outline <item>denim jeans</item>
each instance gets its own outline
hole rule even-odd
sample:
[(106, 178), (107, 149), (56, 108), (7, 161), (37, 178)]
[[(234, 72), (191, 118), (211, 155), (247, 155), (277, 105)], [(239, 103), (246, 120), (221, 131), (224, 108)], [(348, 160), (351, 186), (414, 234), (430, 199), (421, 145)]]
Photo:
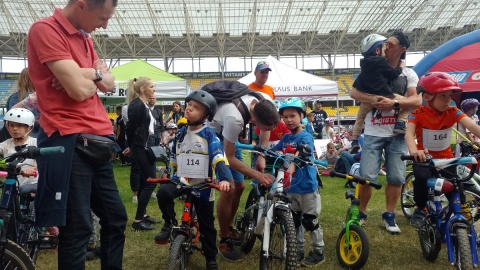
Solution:
[(73, 157), (68, 193), (66, 220), (66, 226), (59, 227), (60, 232), (59, 236), (58, 255), (58, 269), (67, 269), (72, 270), (85, 269), (85, 256), (90, 236), (92, 232), (91, 214), (90, 210), (99, 217), (100, 221), (101, 269), (122, 269), (122, 264), (127, 216), (125, 208), (122, 202), (115, 182), (112, 163), (93, 165), (74, 152)]
[(360, 163), (360, 172), (361, 176), (376, 183), (378, 182), (378, 174), (381, 166), (383, 150), (385, 153), (385, 165), (387, 173), (387, 181), (389, 184), (400, 185), (404, 184), (405, 180), (405, 176), (406, 166), (405, 162), (400, 159), (401, 155), (407, 153), (406, 143), (405, 145), (404, 135), (398, 135), (391, 137), (380, 137), (368, 135), (365, 135), (362, 151), (362, 157)]

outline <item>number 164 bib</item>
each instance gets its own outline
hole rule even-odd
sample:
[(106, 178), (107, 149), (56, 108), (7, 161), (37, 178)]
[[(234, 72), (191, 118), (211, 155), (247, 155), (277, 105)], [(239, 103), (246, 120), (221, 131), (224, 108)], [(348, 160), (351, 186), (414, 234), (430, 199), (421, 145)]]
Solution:
[(423, 128), (423, 144), (424, 148), (433, 151), (440, 151), (444, 150), (449, 147), (450, 147), (452, 128), (441, 130), (431, 130)]

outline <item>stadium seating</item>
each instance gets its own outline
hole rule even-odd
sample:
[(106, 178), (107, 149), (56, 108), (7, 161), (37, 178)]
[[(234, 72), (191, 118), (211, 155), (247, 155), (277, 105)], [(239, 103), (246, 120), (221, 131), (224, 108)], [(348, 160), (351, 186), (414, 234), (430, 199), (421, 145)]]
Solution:
[(15, 82), (14, 80), (0, 80), (0, 101), (2, 105), (5, 105), (8, 98), (8, 97), (16, 91)]

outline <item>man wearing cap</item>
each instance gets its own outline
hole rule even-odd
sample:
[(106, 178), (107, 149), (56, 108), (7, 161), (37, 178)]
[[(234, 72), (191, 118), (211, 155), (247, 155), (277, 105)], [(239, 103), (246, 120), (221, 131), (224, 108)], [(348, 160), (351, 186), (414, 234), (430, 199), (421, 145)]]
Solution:
[(313, 126), (316, 136), (313, 137), (316, 139), (322, 139), (322, 131), (325, 121), (328, 117), (327, 113), (322, 109), (323, 102), (317, 99), (314, 103), (315, 108), (313, 112), (314, 114)]
[[(405, 164), (399, 157), (407, 151), (403, 134), (397, 134), (393, 132), (395, 121), (395, 110), (402, 109), (410, 110), (420, 106), (422, 102), (421, 96), (417, 95), (416, 88), (418, 81), (418, 77), (412, 69), (408, 68), (403, 68), (402, 73), (393, 83), (392, 91), (396, 94), (407, 97), (400, 100), (379, 96), (368, 95), (359, 91), (353, 87), (349, 95), (354, 99), (361, 102), (370, 102), (376, 109), (368, 113), (365, 119), (364, 140), (362, 151), (362, 157), (360, 165), (360, 175), (368, 180), (376, 182), (381, 165), (382, 153), (385, 152), (385, 164), (387, 172), (387, 185), (385, 186), (386, 210), (382, 216), (383, 222), (387, 232), (394, 234), (400, 234), (400, 229), (395, 222), (395, 209), (401, 193), (401, 188), (404, 183), (406, 169)], [(392, 67), (397, 67), (405, 59), (406, 51), (410, 45), (408, 37), (403, 33), (399, 31), (395, 31), (385, 42), (385, 56)], [(366, 211), (367, 206), (372, 194), (371, 186), (361, 185), (359, 194), (360, 198), (360, 205), (359, 205), (361, 224), (365, 223), (367, 219)], [(377, 115), (375, 111), (380, 111), (383, 113)]]
[(268, 62), (264, 61), (259, 61), (261, 62), (258, 62), (254, 72), (255, 77), (255, 81), (249, 85), (248, 86), (249, 89), (256, 91), (264, 93), (270, 96), (272, 100), (275, 100), (275, 96), (273, 88), (267, 85), (266, 86), (267, 79), (268, 81), (269, 72), (272, 71), (269, 67), (269, 66)]

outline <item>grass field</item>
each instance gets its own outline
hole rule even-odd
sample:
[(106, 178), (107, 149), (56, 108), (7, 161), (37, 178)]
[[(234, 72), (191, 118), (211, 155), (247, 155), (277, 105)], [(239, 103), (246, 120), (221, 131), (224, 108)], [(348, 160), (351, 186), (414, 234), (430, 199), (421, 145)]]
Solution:
[[(383, 189), (374, 192), (368, 210), (369, 219), (365, 227), (370, 243), (370, 257), (364, 269), (406, 269), (410, 270), (419, 269), (452, 269), (447, 260), (445, 246), (443, 246), (439, 257), (433, 264), (422, 258), (418, 237), (415, 229), (408, 224), (399, 207), (397, 207), (397, 222), (402, 231), (401, 235), (390, 235), (382, 227), (381, 215), (384, 211), (385, 202)], [(155, 245), (153, 238), (160, 229), (161, 225), (157, 230), (149, 232), (134, 232), (131, 227), (136, 207), (131, 201), (131, 192), (129, 186), (129, 167), (115, 167), (115, 174), (122, 199), (126, 207), (129, 219), (127, 226), (123, 264), (125, 270), (136, 269), (166, 269), (168, 254), (168, 246)], [(345, 189), (343, 180), (323, 177), (324, 188), (320, 190), (322, 201), (322, 211), (319, 220), (324, 232), (326, 259), (325, 263), (312, 269), (341, 269), (336, 257), (335, 248), (337, 237), (342, 228), (342, 224), (345, 214), (350, 202), (344, 198)], [(256, 245), (250, 254), (246, 255), (243, 261), (234, 263), (226, 261), (218, 255), (219, 268), (227, 270), (254, 269), (258, 268), (258, 261), (260, 244), (258, 240)], [(43, 270), (57, 269), (57, 251), (42, 251), (36, 269)], [(190, 260), (189, 270), (196, 270), (205, 269), (205, 260), (197, 251)], [(161, 216), (156, 200), (151, 200), (148, 209), (148, 213), (159, 220)], [(87, 269), (100, 269), (99, 261), (87, 262)], [(247, 180), (247, 186), (242, 199), (241, 210), (250, 189)], [(381, 177), (380, 182), (384, 183), (385, 177)], [(181, 203), (176, 203), (178, 208)], [(308, 242), (309, 233), (306, 237)]]

